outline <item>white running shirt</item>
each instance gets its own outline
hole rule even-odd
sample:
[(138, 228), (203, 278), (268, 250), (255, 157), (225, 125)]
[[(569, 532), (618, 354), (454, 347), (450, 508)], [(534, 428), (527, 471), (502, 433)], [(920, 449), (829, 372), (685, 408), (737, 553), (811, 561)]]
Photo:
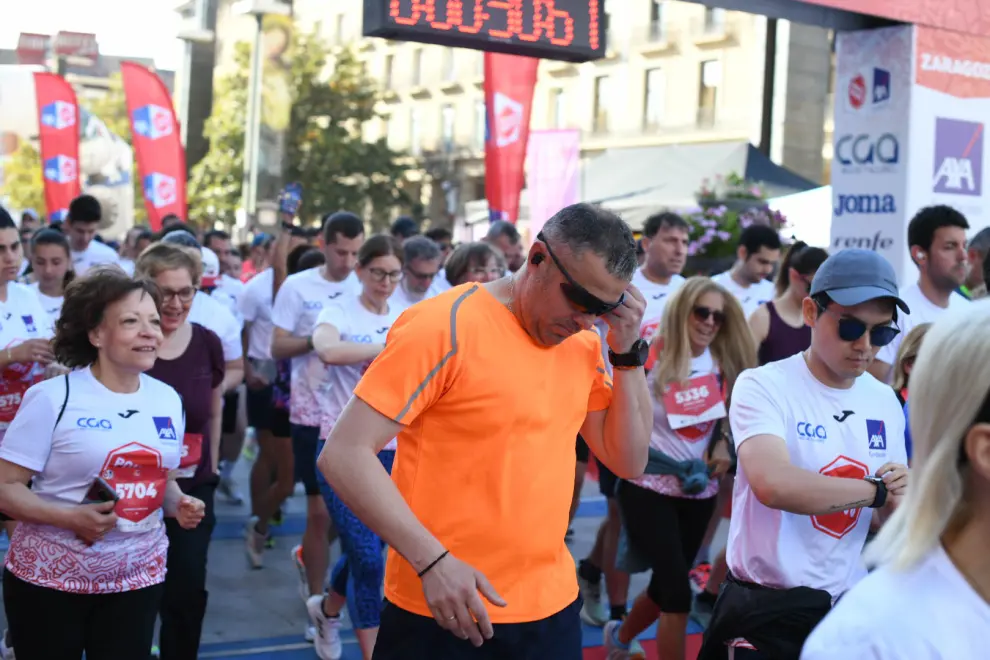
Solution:
[[(49, 338), (53, 335), (50, 317), (43, 307), (36, 292), (27, 286), (10, 281), (7, 285), (7, 300), (0, 303), (0, 350), (14, 347), (30, 339)], [(19, 407), (28, 388), (43, 378), (44, 368), (36, 362), (29, 363), (12, 363), (0, 370), (0, 441)]]
[(33, 289), (41, 304), (44, 310), (51, 319), (52, 327), (60, 315), (64, 300), (64, 296), (52, 297), (41, 292), (39, 286), (39, 282), (31, 282), (28, 286)]
[(745, 288), (739, 285), (731, 276), (731, 270), (714, 276), (711, 279), (725, 288), (738, 300), (742, 307), (747, 320), (760, 305), (772, 300), (775, 296), (775, 289), (774, 284), (767, 280), (762, 281)]
[(119, 256), (113, 249), (93, 238), (84, 251), (71, 251), (71, 256), (73, 264), (73, 268), (77, 276), (83, 275), (93, 266), (105, 264), (119, 264)]
[(636, 270), (631, 282), (643, 295), (646, 301), (646, 309), (642, 318), (641, 327), (645, 327), (649, 323), (660, 320), (669, 297), (673, 295), (685, 282), (685, 278), (680, 275), (673, 275), (668, 284), (658, 284), (648, 279), (643, 273), (643, 268)]
[(244, 286), (243, 294), (240, 299), (240, 311), (245, 322), (251, 323), (248, 335), (248, 357), (257, 360), (271, 360), (271, 348), (273, 329), (272, 317), (273, 307), (273, 268), (268, 268), (250, 279)]
[(240, 325), (228, 306), (202, 291), (197, 290), (194, 297), (187, 319), (191, 323), (197, 323), (214, 332), (221, 341), (225, 362), (236, 360), (243, 356), (243, 348), (241, 337)]
[[(745, 371), (736, 382), (732, 395), (730, 422), (737, 450), (750, 438), (768, 434), (784, 439), (792, 464), (807, 471), (859, 479), (872, 474), (888, 461), (907, 465), (904, 414), (892, 389), (867, 373), (859, 377), (850, 389), (828, 388), (812, 375), (801, 353), (786, 359)], [(809, 587), (828, 591), (835, 599), (867, 575), (861, 556), (872, 517), (869, 508), (816, 516), (798, 515), (768, 508), (756, 500), (741, 462), (735, 479), (727, 554), (728, 567), (738, 579), (774, 588)]]
[(905, 336), (917, 325), (934, 322), (943, 315), (950, 311), (964, 307), (972, 302), (957, 292), (953, 292), (949, 298), (949, 306), (945, 308), (940, 307), (929, 300), (922, 291), (917, 282), (900, 290), (900, 296), (910, 309), (912, 313), (906, 314), (899, 310), (896, 325), (901, 331), (890, 344), (881, 348), (877, 355), (877, 359), (891, 365), (895, 364), (898, 350)]

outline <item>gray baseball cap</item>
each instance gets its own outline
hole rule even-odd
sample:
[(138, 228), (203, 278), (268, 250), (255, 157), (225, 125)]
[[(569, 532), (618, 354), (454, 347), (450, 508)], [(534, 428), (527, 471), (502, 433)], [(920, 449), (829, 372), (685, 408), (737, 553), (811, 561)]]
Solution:
[(895, 272), (891, 264), (883, 257), (872, 250), (853, 248), (848, 248), (832, 254), (821, 265), (817, 271), (811, 284), (810, 291), (811, 297), (824, 292), (837, 304), (844, 306), (854, 306), (874, 299), (889, 298), (905, 313), (910, 313), (910, 309), (899, 296), (898, 285)]

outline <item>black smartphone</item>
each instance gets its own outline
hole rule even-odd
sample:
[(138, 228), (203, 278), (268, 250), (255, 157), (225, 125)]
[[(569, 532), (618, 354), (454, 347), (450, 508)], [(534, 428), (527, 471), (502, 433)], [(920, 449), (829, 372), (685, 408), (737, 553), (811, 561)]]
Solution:
[(85, 504), (95, 504), (109, 502), (116, 502), (120, 499), (115, 489), (103, 479), (97, 476), (92, 483), (82, 503)]

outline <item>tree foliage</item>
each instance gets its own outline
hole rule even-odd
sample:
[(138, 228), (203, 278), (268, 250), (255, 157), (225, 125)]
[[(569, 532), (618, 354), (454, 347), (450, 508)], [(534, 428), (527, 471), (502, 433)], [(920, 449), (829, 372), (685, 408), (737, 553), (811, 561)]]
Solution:
[(48, 217), (45, 203), (40, 153), (28, 140), (21, 140), (17, 150), (11, 156), (4, 166), (4, 189), (13, 208), (22, 209), (34, 208), (41, 217)]
[[(381, 118), (375, 108), (381, 92), (353, 51), (332, 49), (318, 34), (294, 31), (288, 55), (292, 107), (285, 142), (285, 157), (282, 167), (283, 181), (297, 181), (303, 185), (304, 199), (299, 215), (308, 222), (337, 209), (349, 209), (371, 218), (376, 225), (384, 224), (392, 207), (408, 205), (409, 199), (400, 186), (407, 168), (400, 163), (402, 155), (390, 149), (384, 139), (367, 143), (361, 132), (367, 122)], [(210, 151), (193, 169), (190, 187), (191, 206), (195, 211), (231, 223), (236, 209), (241, 205), (244, 139), (251, 46), (238, 43), (235, 68), (217, 81), (213, 112), (203, 133), (210, 141)]]

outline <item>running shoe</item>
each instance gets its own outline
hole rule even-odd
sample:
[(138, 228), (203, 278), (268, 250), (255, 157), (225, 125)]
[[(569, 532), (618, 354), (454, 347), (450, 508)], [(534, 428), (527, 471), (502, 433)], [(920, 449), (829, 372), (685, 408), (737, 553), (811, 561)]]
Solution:
[(300, 596), (304, 603), (308, 602), (310, 595), (307, 576), (302, 554), (302, 545), (297, 545), (291, 549), (291, 556), (293, 563), (296, 568), (299, 581), (298, 587)]
[(264, 543), (266, 549), (274, 549), (276, 546), (276, 542), (275, 537), (270, 530), (265, 538), (265, 545)]
[(583, 601), (583, 605), (580, 613), (580, 617), (586, 624), (600, 628), (604, 626), (609, 619), (609, 612), (602, 600), (601, 583), (593, 583), (581, 576), (579, 571), (577, 577), (580, 591)]
[(709, 581), (711, 570), (711, 564), (707, 562), (697, 564), (689, 573), (689, 576), (692, 589), (696, 594), (704, 591)]
[(307, 600), (306, 604), (311, 624), (316, 629), (316, 635), (314, 640), (314, 649), (318, 658), (322, 660), (340, 660), (343, 650), (340, 632), (342, 627), (341, 616), (329, 617), (323, 611), (324, 595), (314, 595)]
[(618, 640), (618, 631), (621, 625), (621, 621), (610, 621), (606, 623), (603, 632), (603, 645), (605, 649), (605, 660), (646, 660), (646, 654), (637, 640), (633, 640), (630, 644), (626, 645), (621, 644)]
[(8, 645), (9, 643), (9, 630), (5, 630), (2, 637), (0, 637), (0, 660), (15, 660), (14, 649)]
[(253, 569), (259, 569), (263, 567), (263, 555), (267, 538), (266, 536), (257, 531), (256, 527), (258, 520), (258, 516), (251, 516), (248, 520), (244, 530), (245, 548), (249, 565)]
[(227, 503), (236, 506), (243, 504), (243, 497), (238, 490), (235, 482), (230, 478), (221, 478), (220, 482), (218, 486), (218, 491)]

